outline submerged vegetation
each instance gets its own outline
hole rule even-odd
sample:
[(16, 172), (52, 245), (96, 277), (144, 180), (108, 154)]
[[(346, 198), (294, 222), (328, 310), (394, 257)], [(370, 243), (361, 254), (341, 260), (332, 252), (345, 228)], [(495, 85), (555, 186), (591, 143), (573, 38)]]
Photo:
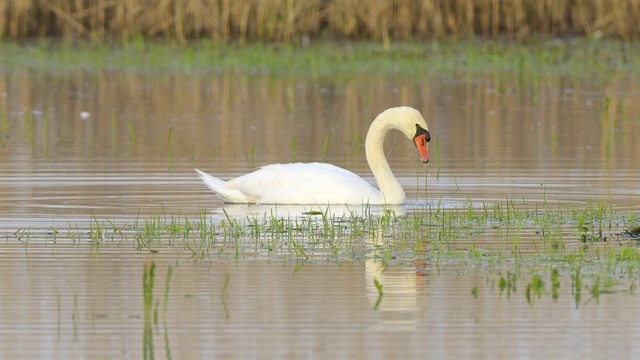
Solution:
[[(278, 207), (260, 215), (252, 213), (239, 217), (232, 216), (223, 209), (221, 214), (214, 215), (203, 210), (196, 220), (185, 215), (157, 214), (144, 219), (138, 217), (130, 224), (91, 215), (87, 227), (68, 223), (63, 229), (55, 223), (44, 233), (31, 229), (18, 229), (4, 236), (26, 243), (39, 240), (55, 245), (65, 241), (78, 246), (86, 241), (97, 251), (110, 243), (132, 243), (136, 250), (158, 252), (171, 248), (186, 250), (197, 260), (210, 258), (255, 259), (309, 261), (327, 260), (350, 261), (373, 258), (408, 260), (436, 257), (455, 258), (459, 256), (469, 259), (496, 256), (506, 259), (524, 260), (528, 258), (560, 256), (602, 257), (601, 251), (620, 250), (637, 238), (640, 218), (632, 212), (621, 213), (601, 202), (589, 202), (582, 208), (558, 206), (555, 210), (545, 201), (535, 204), (509, 199), (482, 204), (480, 208), (469, 201), (455, 208), (439, 203), (425, 206), (405, 215), (398, 215), (390, 208), (373, 209), (367, 205), (346, 213), (333, 213), (329, 205), (324, 211), (312, 210), (292, 217), (283, 206), (284, 215), (278, 214)], [(612, 245), (604, 248), (596, 247), (596, 253), (590, 252), (590, 245)]]
[[(440, 270), (452, 267), (486, 270), (490, 278), (500, 277), (495, 287), (507, 295), (517, 292), (516, 282), (520, 280), (530, 282), (522, 288), (529, 304), (546, 293), (557, 299), (561, 275), (571, 276), (577, 306), (582, 300), (582, 289), (586, 289), (595, 300), (602, 293), (617, 291), (634, 291), (639, 282), (640, 260), (636, 234), (640, 224), (637, 214), (618, 212), (603, 203), (589, 202), (579, 208), (572, 206), (553, 208), (545, 201), (538, 204), (521, 204), (509, 199), (475, 206), (470, 202), (458, 208), (446, 207), (440, 203), (426, 206), (406, 215), (398, 215), (391, 209), (383, 208), (376, 214), (369, 206), (347, 214), (335, 215), (329, 207), (324, 211), (309, 211), (293, 217), (279, 215), (277, 210), (261, 215), (231, 216), (225, 211), (219, 216), (204, 211), (195, 219), (182, 215), (160, 214), (120, 225), (115, 221), (92, 216), (88, 228), (70, 224), (66, 229), (55, 227), (45, 232), (29, 229), (20, 229), (4, 236), (24, 243), (27, 254), (29, 242), (53, 243), (54, 249), (65, 241), (74, 246), (88, 245), (97, 253), (114, 244), (130, 244), (136, 251), (156, 253), (176, 252), (188, 256), (178, 261), (259, 260), (302, 263), (324, 261), (348, 262), (367, 261), (386, 263), (421, 263), (422, 267)], [(382, 286), (376, 286), (382, 299)], [(471, 291), (477, 297), (478, 288)]]
[(382, 208), (378, 212), (367, 205), (348, 214), (334, 214), (329, 206), (323, 211), (312, 210), (297, 216), (279, 215), (277, 209), (261, 215), (254, 213), (240, 218), (231, 216), (222, 208), (223, 215), (214, 215), (203, 210), (197, 220), (184, 215), (157, 214), (144, 219), (136, 218), (133, 222), (120, 224), (116, 221), (91, 215), (87, 227), (68, 223), (65, 227), (51, 226), (45, 233), (32, 229), (18, 229), (4, 236), (26, 243), (40, 240), (55, 245), (65, 241), (78, 246), (87, 241), (96, 251), (110, 243), (132, 243), (136, 250), (158, 252), (169, 248), (187, 250), (195, 259), (218, 258), (312, 261), (323, 260), (348, 261), (368, 259), (372, 256), (405, 260), (444, 255), (448, 257), (467, 254), (471, 258), (499, 255), (505, 259), (525, 259), (529, 257), (557, 255), (563, 256), (576, 251), (587, 257), (590, 244), (610, 244), (617, 249), (628, 240), (636, 240), (640, 221), (635, 213), (620, 213), (602, 203), (588, 202), (582, 210), (574, 207), (554, 209), (546, 202), (538, 204), (521, 203), (509, 199), (483, 204), (479, 209), (469, 202), (458, 208), (449, 208), (440, 203), (417, 209), (407, 215), (397, 215), (392, 209)]

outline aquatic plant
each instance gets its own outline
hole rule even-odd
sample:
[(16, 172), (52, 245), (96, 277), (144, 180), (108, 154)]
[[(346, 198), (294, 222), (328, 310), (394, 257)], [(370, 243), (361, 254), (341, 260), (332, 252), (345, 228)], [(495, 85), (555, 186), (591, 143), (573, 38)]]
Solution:
[(373, 307), (374, 310), (377, 310), (379, 307), (381, 303), (383, 296), (383, 285), (376, 279), (374, 279), (374, 285), (378, 293), (378, 296), (376, 301)]
[(133, 154), (133, 150), (135, 146), (136, 141), (136, 137), (134, 128), (133, 123), (131, 119), (127, 119), (127, 126), (129, 134), (129, 139), (128, 156), (130, 156)]
[(113, 111), (111, 117), (111, 128), (112, 132), (111, 137), (111, 146), (112, 150), (115, 150), (118, 144), (117, 137), (118, 131), (117, 118), (116, 113), (117, 112)]
[(328, 133), (325, 137), (323, 144), (322, 153), (322, 160), (325, 161), (326, 161), (326, 155), (328, 147), (329, 139), (329, 135)]
[(152, 262), (151, 265), (144, 265), (143, 280), (143, 292), (144, 314), (144, 325), (143, 348), (143, 359), (154, 359), (153, 332), (152, 318), (153, 302), (153, 295), (155, 272), (155, 262)]
[(47, 156), (48, 152), (48, 127), (49, 121), (48, 112), (48, 108), (45, 108), (45, 109), (42, 115), (42, 142), (44, 150), (45, 157)]
[(168, 154), (169, 166), (169, 170), (172, 170), (173, 164), (174, 155), (173, 142), (173, 126), (170, 126), (168, 132), (167, 140)]
[(3, 107), (0, 107), (0, 141), (4, 137), (8, 135), (9, 131), (9, 122), (8, 122), (6, 113)]
[[(577, 306), (583, 303), (584, 290), (589, 291), (591, 301), (597, 301), (600, 295), (612, 292), (633, 292), (639, 284), (640, 258), (637, 241), (628, 234), (636, 234), (640, 225), (639, 215), (625, 211), (618, 211), (611, 205), (601, 202), (590, 201), (580, 205), (559, 205), (553, 208), (546, 199), (536, 201), (507, 198), (479, 204), (467, 200), (455, 206), (444, 206), (441, 201), (425, 204), (405, 214), (398, 214), (390, 208), (373, 208), (365, 205), (346, 213), (335, 213), (330, 207), (300, 212), (296, 215), (273, 208), (261, 214), (255, 212), (234, 216), (223, 208), (219, 214), (201, 210), (196, 217), (185, 214), (169, 214), (165, 212), (124, 222), (92, 215), (84, 225), (68, 224), (67, 228), (58, 228), (54, 220), (45, 231), (34, 229), (20, 229), (5, 236), (10, 241), (23, 242), (28, 258), (29, 242), (52, 239), (54, 255), (63, 242), (102, 251), (113, 243), (131, 245), (136, 251), (174, 253), (176, 258), (191, 261), (210, 261), (215, 258), (223, 261), (260, 260), (290, 263), (321, 261), (350, 262), (368, 260), (386, 262), (427, 262), (438, 268), (455, 265), (464, 269), (481, 269), (497, 275), (495, 282), (500, 293), (508, 297), (522, 293), (533, 307), (536, 299), (546, 296), (556, 299), (561, 295), (560, 277), (571, 276), (571, 292)], [(169, 270), (163, 303), (163, 314), (167, 307), (171, 270)], [(146, 270), (145, 287), (153, 286), (151, 270)], [(220, 295), (223, 299), (228, 285), (228, 278)]]
[(171, 352), (169, 338), (168, 328), (166, 319), (168, 304), (169, 292), (171, 279), (173, 271), (173, 269), (170, 265), (167, 270), (164, 295), (162, 316), (163, 320), (163, 327), (165, 346), (165, 357), (170, 360), (171, 358)]

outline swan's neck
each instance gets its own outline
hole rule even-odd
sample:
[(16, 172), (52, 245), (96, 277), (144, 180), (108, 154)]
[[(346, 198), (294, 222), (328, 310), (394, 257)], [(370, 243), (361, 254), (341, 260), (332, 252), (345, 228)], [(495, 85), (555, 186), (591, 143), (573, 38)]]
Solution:
[(382, 196), (381, 201), (388, 204), (404, 204), (406, 197), (403, 188), (392, 172), (384, 154), (383, 144), (386, 135), (389, 130), (396, 128), (389, 117), (379, 116), (371, 125), (367, 134), (365, 146), (367, 162), (376, 180)]

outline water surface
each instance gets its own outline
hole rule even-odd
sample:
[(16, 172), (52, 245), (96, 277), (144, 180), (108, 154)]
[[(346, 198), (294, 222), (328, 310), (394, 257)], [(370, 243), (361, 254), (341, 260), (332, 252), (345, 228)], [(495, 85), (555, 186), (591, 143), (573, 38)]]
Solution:
[[(3, 327), (0, 348), (2, 358), (232, 358), (395, 358), (414, 356), (492, 358), (607, 357), (632, 358), (638, 355), (637, 276), (623, 273), (607, 294), (593, 296), (586, 287), (577, 292), (570, 269), (562, 267), (556, 297), (547, 278), (543, 296), (526, 297), (525, 290), (537, 268), (520, 271), (516, 285), (500, 290), (500, 281), (512, 267), (436, 258), (427, 238), (424, 255), (413, 259), (374, 256), (380, 241), (393, 242), (400, 239), (359, 237), (356, 257), (347, 254), (304, 261), (260, 248), (243, 248), (239, 257), (232, 250), (199, 252), (179, 241), (151, 248), (137, 247), (131, 233), (109, 232), (109, 241), (93, 242), (96, 221), (126, 227), (158, 216), (196, 219), (204, 213), (217, 223), (276, 211), (288, 217), (300, 216), (307, 208), (224, 206), (192, 172), (195, 166), (223, 178), (231, 178), (272, 162), (325, 161), (347, 168), (373, 182), (362, 149), (368, 125), (379, 112), (391, 106), (410, 105), (423, 112), (432, 133), (430, 165), (422, 167), (412, 144), (397, 133), (386, 140), (387, 155), (409, 198), (408, 206), (393, 211), (407, 216), (439, 203), (451, 211), (471, 205), (478, 210), (496, 201), (515, 198), (519, 207), (534, 208), (540, 204), (581, 209), (598, 200), (620, 212), (640, 213), (640, 85), (635, 78), (616, 73), (606, 84), (567, 78), (544, 78), (522, 84), (515, 77), (405, 78), (369, 77), (339, 79), (277, 78), (259, 76), (76, 71), (64, 74), (24, 68), (0, 74), (0, 269)], [(498, 228), (478, 236), (471, 233), (452, 244), (465, 254), (474, 246), (510, 249), (515, 232)], [(151, 263), (155, 264), (152, 316), (145, 316), (143, 276)], [(566, 252), (583, 247), (575, 227), (563, 229)], [(526, 229), (521, 233), (525, 251), (533, 249), (541, 235)], [(606, 228), (605, 235), (618, 241), (620, 228)], [(617, 246), (614, 240), (597, 246)], [(382, 285), (382, 298), (373, 280)]]

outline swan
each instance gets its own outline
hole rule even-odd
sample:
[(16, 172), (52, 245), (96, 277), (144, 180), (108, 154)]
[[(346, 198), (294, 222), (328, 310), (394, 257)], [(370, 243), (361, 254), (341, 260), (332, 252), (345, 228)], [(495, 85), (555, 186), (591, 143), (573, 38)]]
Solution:
[(428, 153), (428, 144), (430, 136), (426, 122), (418, 110), (410, 107), (396, 107), (385, 110), (377, 116), (370, 126), (365, 141), (366, 159), (378, 185), (379, 190), (357, 175), (345, 169), (327, 163), (301, 163), (275, 164), (264, 166), (253, 172), (227, 181), (221, 180), (198, 169), (194, 169), (206, 185), (218, 195), (225, 203), (268, 204), (405, 204), (406, 196), (402, 187), (391, 171), (383, 150), (383, 144), (386, 133), (392, 129), (398, 129), (414, 142), (422, 162), (426, 164), (429, 160)]

